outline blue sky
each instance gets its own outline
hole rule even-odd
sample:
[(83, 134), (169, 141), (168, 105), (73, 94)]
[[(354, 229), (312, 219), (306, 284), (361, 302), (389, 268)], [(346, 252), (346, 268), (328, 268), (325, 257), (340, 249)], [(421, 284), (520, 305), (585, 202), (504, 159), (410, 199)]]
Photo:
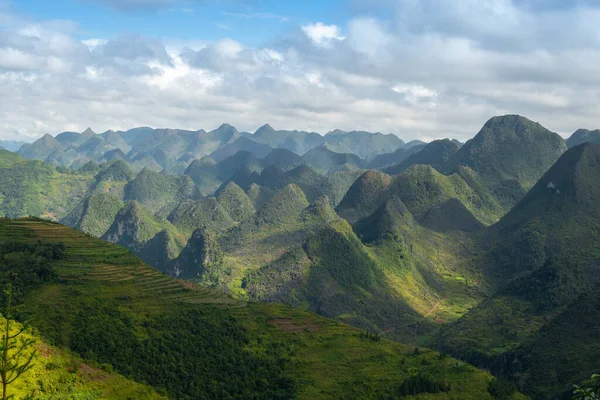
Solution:
[(267, 122), (278, 129), (299, 129), (323, 133), (335, 129), (376, 131), (396, 134), (405, 140), (451, 137), (465, 140), (476, 134), (485, 121), (495, 115), (521, 114), (566, 137), (579, 128), (594, 129), (600, 127), (600, 76), (597, 72), (600, 59), (600, 2), (593, 0), (335, 0), (331, 1), (217, 0), (0, 0), (0, 123), (0, 138), (32, 140), (46, 133), (55, 134), (68, 130), (81, 131), (90, 126), (97, 131), (145, 126), (211, 130), (225, 122), (250, 132)]
[(104, 38), (133, 33), (162, 38), (166, 41), (204, 40), (209, 41), (219, 39), (226, 36), (234, 38), (245, 45), (256, 46), (270, 39), (276, 34), (316, 20), (325, 20), (329, 23), (340, 25), (349, 18), (353, 6), (342, 0), (321, 1), (317, 0), (295, 1), (283, 1), (269, 0), (244, 3), (239, 1), (180, 1), (160, 6), (151, 4), (126, 7), (114, 7), (100, 1), (87, 0), (21, 0), (12, 2), (15, 9), (39, 19), (65, 19), (77, 22), (80, 30), (76, 35), (82, 39), (100, 37)]

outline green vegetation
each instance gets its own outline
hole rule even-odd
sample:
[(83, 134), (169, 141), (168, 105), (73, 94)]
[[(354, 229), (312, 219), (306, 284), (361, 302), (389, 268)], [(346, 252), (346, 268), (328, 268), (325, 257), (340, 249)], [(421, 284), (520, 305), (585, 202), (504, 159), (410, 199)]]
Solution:
[(60, 222), (76, 228), (97, 237), (101, 237), (109, 229), (117, 214), (124, 206), (123, 201), (114, 194), (110, 193), (94, 192), (83, 200), (66, 216)]
[(117, 160), (119, 161), (112, 162), (99, 173), (96, 178), (96, 184), (105, 181), (111, 182), (114, 181), (125, 181), (129, 182), (135, 178), (135, 174), (134, 173), (126, 162), (122, 160)]
[(600, 399), (600, 374), (593, 374), (590, 380), (591, 387), (583, 387), (583, 388), (578, 385), (574, 385), (575, 389), (573, 395), (572, 400), (582, 399), (583, 400), (595, 400)]
[[(142, 252), (146, 245), (160, 232), (166, 230), (170, 235), (166, 238), (170, 241), (174, 241), (174, 254), (169, 254), (170, 258), (176, 256), (185, 244), (185, 239), (169, 221), (155, 217), (135, 201), (131, 201), (124, 206), (117, 214), (111, 226), (102, 237), (106, 240), (120, 245), (137, 252)], [(154, 260), (145, 260), (150, 261), (154, 262)]]
[(396, 175), (407, 169), (411, 166), (420, 164), (429, 165), (438, 170), (443, 170), (444, 166), (455, 156), (459, 149), (459, 145), (450, 139), (434, 140), (423, 148), (423, 149), (418, 152), (409, 155), (401, 162), (395, 165), (385, 168), (384, 172), (391, 175)]
[(338, 214), (352, 223), (361, 217), (365, 217), (371, 214), (381, 203), (381, 198), (384, 194), (391, 183), (393, 179), (388, 175), (380, 172), (372, 171), (367, 171), (356, 180), (348, 190), (343, 199), (337, 207)]
[[(54, 223), (31, 219), (0, 221), (0, 237), (4, 245), (17, 246), (47, 246), (60, 240), (65, 251), (49, 263), (52, 273), (48, 280), (32, 286), (24, 297), (24, 314), (31, 316), (42, 338), (63, 349), (71, 349), (85, 359), (86, 365), (94, 365), (146, 382), (165, 395), (178, 398), (288, 398), (311, 399), (339, 398), (360, 399), (369, 393), (382, 398), (397, 398), (401, 395), (395, 390), (414, 375), (435, 376), (435, 386), (442, 381), (450, 391), (439, 393), (465, 399), (491, 399), (488, 388), (491, 376), (466, 364), (425, 349), (416, 354), (413, 348), (385, 340), (375, 341), (365, 337), (359, 330), (306, 312), (281, 305), (256, 303), (244, 304), (209, 289), (169, 278), (146, 266), (126, 250)], [(43, 380), (50, 393), (61, 394), (83, 389), (77, 375), (92, 372), (79, 361), (78, 371), (71, 374), (73, 384), (69, 388), (50, 380), (68, 373), (54, 370)], [(111, 383), (121, 382), (121, 390), (96, 394), (104, 398), (123, 398), (125, 391), (135, 398), (154, 398), (150, 395), (141, 395), (142, 386), (123, 386), (128, 382), (110, 373)], [(97, 385), (97, 393), (110, 386), (97, 378), (85, 382), (86, 389)], [(24, 390), (33, 389), (36, 383), (27, 379)], [(64, 372), (64, 361), (54, 367)]]
[(154, 172), (144, 168), (136, 177), (125, 186), (124, 191), (124, 197), (125, 201), (134, 200), (138, 202), (150, 211), (155, 212), (168, 203), (194, 198), (197, 195), (195, 186), (192, 180), (187, 176), (172, 176)]
[(494, 202), (485, 192), (480, 192), (478, 187), (472, 187), (457, 173), (447, 176), (440, 173), (430, 166), (420, 165), (414, 165), (396, 177), (390, 186), (389, 191), (400, 198), (415, 217), (420, 220), (433, 206), (440, 205), (450, 199), (457, 199), (480, 221), (485, 224), (490, 224), (498, 220), (502, 214), (502, 210), (498, 203)]
[(573, 133), (566, 142), (567, 146), (571, 148), (576, 146), (587, 142), (596, 143), (600, 143), (600, 130), (597, 129), (592, 131), (585, 129), (579, 129)]
[[(385, 338), (434, 347), (498, 374), (497, 381), (487, 380), (478, 393), (483, 398), (515, 398), (514, 387), (539, 399), (567, 396), (573, 383), (583, 382), (598, 366), (598, 262), (600, 255), (599, 171), (600, 146), (587, 143), (564, 152), (564, 142), (555, 134), (522, 117), (506, 116), (489, 120), (478, 135), (461, 148), (454, 141), (436, 141), (403, 160), (397, 175), (358, 170), (364, 161), (341, 150), (349, 136), (362, 140), (362, 133), (333, 132), (325, 138), (261, 128), (256, 137), (285, 148), (317, 147), (302, 158), (279, 148), (261, 159), (248, 150), (220, 157), (248, 140), (236, 141), (240, 134), (227, 125), (212, 133), (168, 130), (144, 130), (118, 136), (137, 150), (127, 154), (127, 161), (91, 164), (81, 170), (25, 160), (11, 153), (0, 151), (0, 206), (5, 215), (17, 216), (30, 213), (69, 224), (90, 234), (76, 237), (56, 225), (30, 220), (5, 223), (24, 234), (15, 242), (37, 244), (26, 228), (30, 223), (38, 234), (51, 232), (72, 241), (70, 261), (38, 254), (41, 248), (0, 251), (0, 258), (31, 264), (31, 271), (14, 275), (25, 290), (14, 294), (29, 305), (29, 314), (43, 317), (35, 336), (45, 342), (80, 352), (94, 367), (111, 368), (171, 396), (243, 397), (262, 386), (271, 397), (393, 398), (418, 391), (421, 398), (454, 398), (456, 380), (448, 373), (420, 367), (405, 356), (366, 361), (378, 349), (391, 345)], [(220, 365), (198, 364), (183, 356), (160, 356), (184, 349), (153, 338), (154, 333), (170, 338), (169, 325), (181, 327), (180, 342), (200, 353), (210, 342), (189, 343), (188, 336), (195, 329), (205, 333), (216, 329), (236, 354), (211, 355)], [(309, 310), (370, 332), (335, 341)], [(189, 385), (172, 386), (171, 376), (147, 378), (156, 368), (178, 371), (172, 365), (200, 376), (208, 368), (210, 382), (188, 377)], [(100, 236), (125, 247), (163, 272), (194, 283), (173, 280), (154, 271), (139, 273), (140, 262), (124, 249), (108, 250), (91, 236)], [(343, 345), (356, 350), (368, 368), (359, 373), (342, 367), (350, 358)], [(143, 170), (135, 177), (142, 164), (187, 169), (185, 177)], [(300, 308), (296, 312), (284, 306), (241, 303), (218, 292), (243, 300), (280, 302)], [(100, 152), (107, 142), (88, 133), (89, 151)], [(69, 163), (74, 150), (51, 154), (54, 165)], [(339, 353), (320, 353), (328, 364), (312, 357), (331, 340)], [(239, 386), (243, 392), (232, 394), (215, 383), (218, 373), (227, 386)], [(247, 382), (235, 383), (246, 367), (255, 369)], [(320, 378), (329, 364), (336, 367), (335, 378)], [(220, 160), (192, 160), (207, 150)], [(110, 148), (102, 157), (119, 158), (121, 152)], [(123, 350), (129, 346), (145, 357), (140, 360)], [(79, 135), (66, 134), (59, 141), (79, 141)], [(212, 304), (215, 308), (196, 310), (195, 302)], [(446, 357), (418, 362), (444, 364)], [(294, 334), (297, 342), (278, 334), (282, 331)], [(311, 360), (310, 367), (300, 365), (301, 356)], [(331, 142), (339, 146), (340, 155), (330, 151)], [(272, 376), (262, 375), (270, 367), (277, 372)], [(152, 355), (150, 346), (165, 350)], [(365, 384), (375, 369), (377, 378)], [(77, 326), (78, 315), (87, 322)], [(419, 349), (414, 358), (428, 353)], [(380, 378), (383, 368), (390, 378)], [(186, 155), (173, 160), (185, 148)]]
[(487, 244), (487, 250), (482, 259), (475, 261), (486, 266), (485, 271), (496, 286), (495, 293), (473, 309), (458, 321), (444, 329), (437, 343), (437, 347), (510, 378), (520, 390), (541, 398), (550, 398), (568, 393), (571, 383), (583, 381), (589, 372), (597, 369), (597, 356), (600, 351), (597, 334), (599, 301), (596, 270), (600, 240), (595, 228), (600, 222), (598, 206), (592, 199), (600, 195), (597, 177), (600, 170), (600, 145), (585, 144), (568, 150), (518, 204), (494, 226), (486, 231), (479, 240)]
[(281, 224), (296, 220), (301, 213), (309, 204), (302, 190), (294, 184), (290, 184), (277, 193), (260, 209), (256, 212), (256, 223), (259, 225), (270, 225)]
[(514, 394), (517, 390), (516, 386), (513, 382), (503, 378), (499, 379), (495, 378), (490, 382), (489, 391), (495, 399), (500, 400), (510, 399)]
[(527, 192), (558, 159), (567, 148), (565, 142), (559, 135), (548, 130), (539, 124), (517, 115), (508, 115), (491, 118), (474, 138), (461, 147), (443, 170), (450, 172), (454, 170), (459, 166), (468, 166), (485, 180), (506, 212)]
[(230, 215), (233, 220), (238, 222), (250, 218), (256, 211), (250, 199), (246, 194), (239, 186), (232, 182), (229, 182), (217, 195), (217, 200), (226, 212)]
[(234, 221), (228, 213), (214, 197), (193, 201), (190, 200), (179, 203), (172, 212), (168, 215), (167, 220), (188, 238), (195, 229), (200, 228), (217, 231), (224, 230), (233, 225)]
[[(33, 348), (35, 340), (24, 336), (23, 334), (27, 326), (20, 327), (15, 331), (12, 330), (14, 308), (12, 304), (12, 285), (9, 283), (5, 291), (6, 297), (6, 310), (4, 314), (5, 326), (2, 330), (2, 337), (0, 340), (0, 379), (2, 383), (2, 387), (3, 399), (11, 398), (15, 395), (9, 395), (9, 388), (20, 378), (34, 366), (33, 362), (36, 352)], [(25, 399), (32, 399), (32, 394)]]
[(91, 177), (60, 173), (49, 165), (40, 161), (27, 161), (14, 153), (6, 151), (0, 151), (0, 216), (15, 217), (27, 215), (42, 215), (57, 218), (63, 217), (83, 196), (90, 182)]
[(268, 202), (268, 201), (274, 194), (273, 190), (258, 185), (253, 183), (249, 187), (246, 192), (247, 195), (251, 201), (255, 209), (259, 209)]

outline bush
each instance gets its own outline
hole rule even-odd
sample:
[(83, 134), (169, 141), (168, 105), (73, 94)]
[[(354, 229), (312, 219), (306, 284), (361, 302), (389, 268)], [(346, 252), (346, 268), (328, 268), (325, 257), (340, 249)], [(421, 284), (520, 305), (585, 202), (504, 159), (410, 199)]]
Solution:
[(488, 389), (489, 393), (497, 400), (503, 400), (508, 399), (517, 391), (516, 387), (514, 383), (504, 378), (499, 379), (495, 378), (490, 382)]

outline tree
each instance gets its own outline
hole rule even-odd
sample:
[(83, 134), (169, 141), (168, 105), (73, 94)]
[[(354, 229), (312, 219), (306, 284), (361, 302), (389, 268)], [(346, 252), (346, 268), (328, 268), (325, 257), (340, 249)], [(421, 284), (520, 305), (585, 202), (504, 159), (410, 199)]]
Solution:
[(573, 395), (572, 400), (600, 400), (600, 374), (593, 374), (590, 380), (590, 387), (582, 388), (578, 385), (574, 385), (575, 389)]
[[(33, 360), (36, 354), (36, 350), (30, 351), (35, 341), (21, 336), (29, 326), (29, 323), (25, 323), (16, 328), (16, 333), (11, 333), (11, 325), (14, 309), (11, 303), (13, 294), (12, 291), (12, 285), (9, 283), (5, 293), (7, 297), (7, 304), (5, 314), (5, 327), (0, 344), (0, 379), (2, 383), (2, 392), (4, 400), (12, 399), (15, 395), (7, 395), (8, 386), (14, 382), (33, 367)], [(31, 395), (25, 399), (32, 399)]]

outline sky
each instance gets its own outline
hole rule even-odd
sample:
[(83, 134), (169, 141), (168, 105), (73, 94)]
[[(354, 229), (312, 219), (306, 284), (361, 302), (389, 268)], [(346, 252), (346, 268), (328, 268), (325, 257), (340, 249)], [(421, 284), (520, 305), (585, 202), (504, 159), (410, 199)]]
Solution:
[(211, 130), (226, 122), (251, 133), (266, 122), (278, 129), (326, 132), (335, 129), (393, 133), (405, 140), (430, 140), (447, 137), (468, 140), (494, 115), (521, 114), (566, 137), (579, 128), (597, 129), (600, 125), (600, 0), (307, 0), (303, 1), (245, 0), (0, 0), (0, 139), (32, 141), (46, 133), (55, 135), (63, 131), (82, 131), (90, 126), (97, 132), (142, 126)]

